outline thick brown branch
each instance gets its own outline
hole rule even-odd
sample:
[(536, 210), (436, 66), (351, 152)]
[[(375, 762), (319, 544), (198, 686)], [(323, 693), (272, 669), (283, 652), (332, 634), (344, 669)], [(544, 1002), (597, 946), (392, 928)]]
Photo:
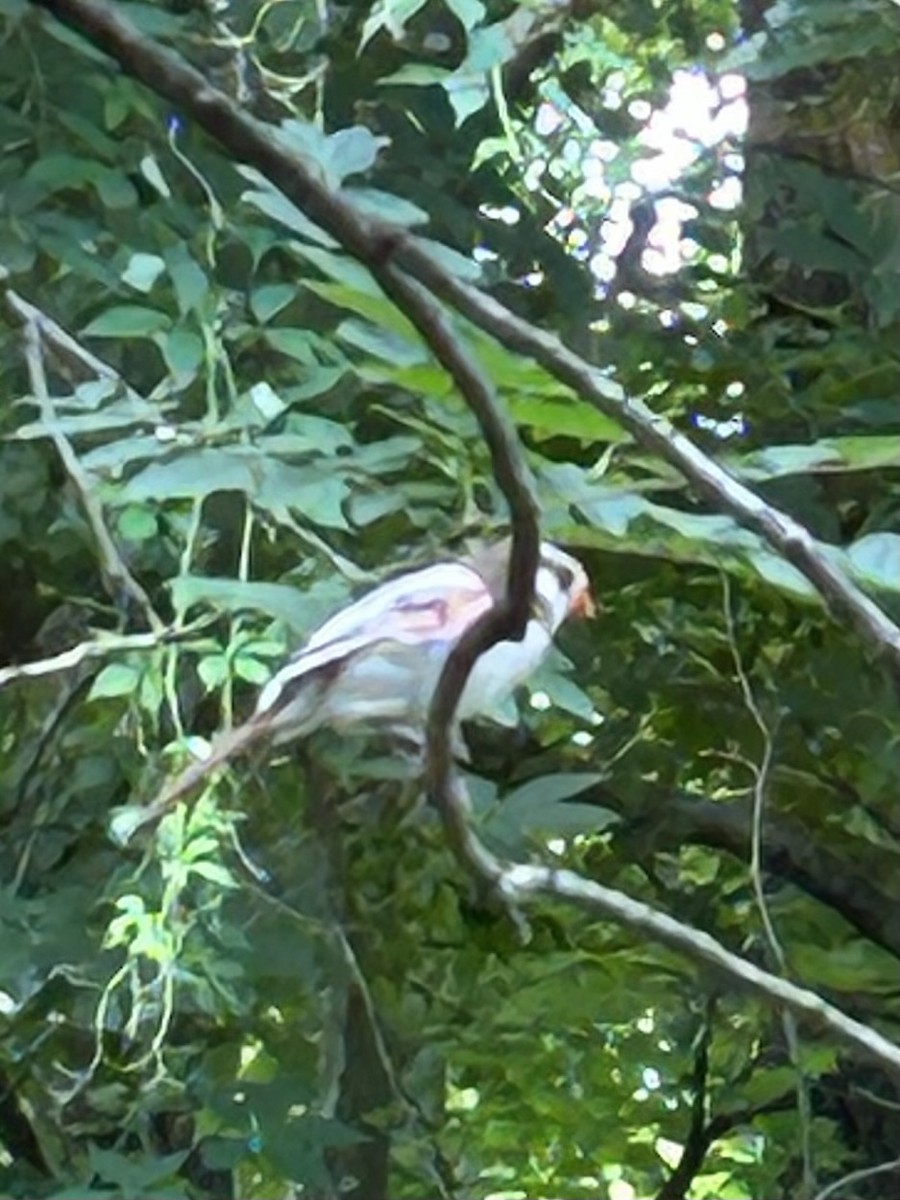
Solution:
[[(539, 510), (532, 479), (525, 462), (514, 426), (495, 397), (492, 386), (460, 342), (442, 309), (424, 289), (392, 265), (372, 267), (374, 275), (385, 291), (416, 327), (440, 363), (452, 378), (477, 420), (490, 454), (493, 474), (510, 508), (513, 543), (507, 582), (507, 595), (501, 603), (503, 626), (482, 648), (482, 652), (496, 641), (506, 638), (519, 639), (523, 636), (532, 609), (540, 543)], [(460, 694), (468, 674), (467, 670), (460, 684)]]

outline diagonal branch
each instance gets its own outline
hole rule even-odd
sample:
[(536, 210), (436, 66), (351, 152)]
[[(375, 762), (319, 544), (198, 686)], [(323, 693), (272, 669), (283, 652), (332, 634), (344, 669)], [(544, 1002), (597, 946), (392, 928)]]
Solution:
[[(55, 447), (67, 476), (78, 499), (94, 540), (101, 576), (107, 593), (117, 608), (124, 602), (141, 612), (148, 627), (158, 635), (163, 631), (164, 624), (156, 612), (147, 593), (128, 568), (107, 526), (103, 510), (89, 478), (71, 444), (60, 427), (48, 388), (44, 358), (44, 336), (41, 311), (21, 300), (13, 290), (3, 287), (4, 298), (9, 309), (22, 324), (26, 360), (32, 393), (39, 409), (41, 420)], [(0, 287), (6, 282), (0, 277)]]
[(770, 504), (699, 449), (665, 418), (652, 412), (642, 401), (627, 397), (621, 387), (595, 367), (567, 348), (556, 335), (537, 328), (472, 286), (446, 272), (420, 240), (406, 237), (397, 248), (395, 260), (436, 294), (508, 348), (533, 358), (551, 375), (569, 386), (582, 398), (628, 431), (636, 442), (676, 468), (697, 493), (762, 538), (809, 580), (834, 614), (844, 616), (870, 646), (885, 655), (895, 675), (900, 675), (900, 629), (881, 608), (838, 567), (802, 524)]
[(122, 653), (155, 649), (162, 645), (171, 644), (191, 638), (199, 631), (212, 623), (213, 618), (206, 617), (183, 628), (165, 627), (153, 632), (128, 635), (116, 635), (101, 633), (96, 639), (79, 643), (60, 653), (47, 658), (20, 663), (0, 669), (0, 689), (13, 682), (28, 678), (34, 678), (73, 670), (83, 662), (93, 659), (109, 659)]
[(116, 385), (126, 394), (137, 400), (141, 399), (109, 364), (92, 353), (43, 311), (27, 301), (9, 286), (8, 275), (4, 268), (0, 268), (0, 288), (10, 314), (22, 325), (33, 323), (37, 329), (44, 344), (51, 348), (59, 361), (72, 371), (78, 373), (87, 373), (97, 379), (106, 380)]
[(313, 164), (278, 140), (277, 130), (254, 119), (186, 62), (145, 36), (98, 0), (31, 0), (86, 37), (157, 94), (176, 105), (236, 157), (257, 167), (314, 221), (336, 238), (345, 250), (377, 273), (390, 259), (509, 348), (534, 358), (550, 373), (627, 430), (639, 444), (675, 467), (702, 496), (760, 536), (804, 574), (835, 613), (846, 618), (869, 645), (887, 657), (895, 674), (900, 676), (900, 628), (830, 560), (827, 553), (801, 524), (769, 504), (698, 449), (666, 419), (656, 416), (641, 402), (627, 399), (621, 388), (567, 348), (556, 336), (539, 330), (449, 272), (424, 244), (401, 227), (366, 217), (357, 210), (348, 196), (327, 186)]
[(693, 928), (618, 891), (585, 879), (571, 871), (534, 864), (504, 864), (484, 847), (479, 845), (480, 855), (486, 858), (491, 878), (500, 892), (513, 904), (528, 904), (543, 896), (564, 900), (599, 917), (613, 920), (664, 945), (716, 973), (723, 973), (749, 991), (792, 1012), (820, 1031), (824, 1031), (876, 1061), (895, 1078), (900, 1078), (900, 1048), (870, 1027), (850, 1017), (815, 993), (772, 974), (731, 952), (707, 933)]
[[(469, 633), (473, 634), (480, 624), (488, 631), (478, 636), (479, 648), (461, 680), (460, 695), (475, 659), (497, 641), (509, 638), (519, 641), (523, 636), (533, 607), (535, 578), (539, 559), (539, 508), (532, 478), (524, 459), (516, 431), (504, 408), (497, 401), (493, 387), (470, 354), (464, 348), (445, 314), (430, 294), (390, 263), (370, 266), (374, 277), (397, 306), (415, 326), (439, 362), (451, 377), (476, 418), (489, 451), (493, 474), (510, 508), (513, 530), (506, 594)], [(445, 723), (449, 726), (453, 711), (447, 713)], [(462, 671), (462, 656), (457, 670)]]

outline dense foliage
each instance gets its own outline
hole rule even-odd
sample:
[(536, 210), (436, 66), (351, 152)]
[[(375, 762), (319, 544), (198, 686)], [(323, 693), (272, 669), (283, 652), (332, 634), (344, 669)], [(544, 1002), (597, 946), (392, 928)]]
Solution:
[[(900, 1093), (886, 1070), (635, 932), (550, 903), (521, 915), (496, 903), (453, 858), (411, 766), (390, 744), (320, 735), (301, 747), (238, 764), (139, 838), (123, 843), (121, 823), (218, 729), (239, 721), (274, 668), (314, 624), (373, 582), (505, 528), (506, 511), (473, 416), (417, 334), (356, 261), (262, 177), (53, 17), (22, 0), (0, 0), (0, 262), (3, 268), (0, 446), (0, 814), (0, 1193), (5, 1197), (567, 1197), (814, 1198), (831, 1183), (897, 1158)], [(730, 5), (720, 0), (547, 4), (470, 0), (207, 0), (116, 5), (138, 28), (182, 54), (369, 211), (424, 233), (454, 269), (569, 343), (812, 532), (833, 561), (898, 616), (898, 283), (896, 7), (887, 0)], [(897, 681), (800, 573), (548, 373), (457, 317), (458, 338), (481, 362), (518, 427), (540, 494), (544, 532), (583, 558), (604, 608), (600, 620), (566, 630), (560, 651), (517, 705), (469, 731), (474, 819), (498, 854), (563, 862), (677, 917), (896, 1040), (900, 939)], [(883, 1197), (893, 1177), (880, 1172), (828, 1195)], [(61, 670), (30, 674), (24, 666), (81, 646)]]

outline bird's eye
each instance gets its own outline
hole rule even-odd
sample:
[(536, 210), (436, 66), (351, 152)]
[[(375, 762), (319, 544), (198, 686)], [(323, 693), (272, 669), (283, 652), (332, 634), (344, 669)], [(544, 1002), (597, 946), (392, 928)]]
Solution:
[(571, 588), (574, 582), (574, 573), (569, 567), (560, 564), (553, 567), (558, 578), (563, 591), (568, 592)]

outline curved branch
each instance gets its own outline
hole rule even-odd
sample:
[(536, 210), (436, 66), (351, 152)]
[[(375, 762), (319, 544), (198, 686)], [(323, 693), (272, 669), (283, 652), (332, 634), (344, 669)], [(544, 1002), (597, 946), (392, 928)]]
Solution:
[(850, 580), (802, 525), (766, 502), (699, 449), (665, 419), (657, 416), (639, 401), (631, 400), (595, 367), (566, 348), (556, 336), (539, 330), (449, 272), (432, 254), (427, 245), (401, 227), (361, 215), (348, 196), (329, 187), (311, 163), (279, 141), (276, 130), (254, 119), (181, 58), (141, 34), (99, 0), (30, 0), (82, 34), (153, 91), (178, 106), (236, 157), (256, 166), (315, 222), (336, 238), (347, 251), (375, 272), (391, 260), (510, 349), (536, 359), (546, 370), (627, 430), (639, 444), (675, 467), (703, 497), (753, 531), (802, 572), (834, 612), (846, 617), (865, 641), (888, 659), (895, 675), (900, 677), (900, 629), (865, 592)]
[[(497, 641), (507, 639), (520, 640), (524, 635), (534, 601), (534, 585), (539, 559), (539, 508), (532, 478), (525, 462), (515, 429), (504, 408), (497, 403), (492, 386), (469, 353), (463, 349), (442, 309), (422, 287), (391, 264), (370, 266), (378, 283), (404, 314), (416, 327), (439, 362), (451, 377), (477, 420), (490, 454), (493, 474), (509, 506), (512, 526), (512, 551), (509, 565), (506, 596), (485, 616), (498, 624), (498, 632), (485, 643), (479, 653), (487, 649)], [(467, 671), (460, 688), (460, 693), (468, 675)]]
[[(879, 1174), (894, 1172), (900, 1173), (900, 1157), (899, 1157), (874, 1166), (860, 1169), (849, 1173), (828, 1185), (816, 1194), (814, 1200), (829, 1200), (851, 1184), (858, 1183)], [(894, 1), (900, 3), (900, 0)]]

